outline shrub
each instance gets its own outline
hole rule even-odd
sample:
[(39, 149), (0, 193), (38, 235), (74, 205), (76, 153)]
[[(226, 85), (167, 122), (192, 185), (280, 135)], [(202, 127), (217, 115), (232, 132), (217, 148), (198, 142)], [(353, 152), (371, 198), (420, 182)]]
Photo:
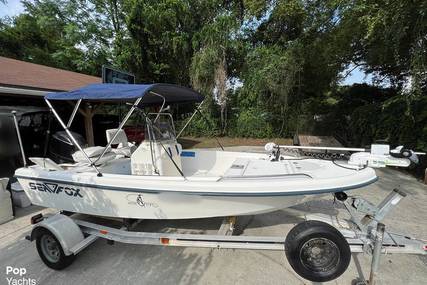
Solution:
[(257, 108), (250, 108), (241, 111), (238, 116), (231, 128), (230, 132), (235, 136), (244, 137), (260, 138), (273, 137), (273, 128), (271, 124), (268, 119), (267, 113)]

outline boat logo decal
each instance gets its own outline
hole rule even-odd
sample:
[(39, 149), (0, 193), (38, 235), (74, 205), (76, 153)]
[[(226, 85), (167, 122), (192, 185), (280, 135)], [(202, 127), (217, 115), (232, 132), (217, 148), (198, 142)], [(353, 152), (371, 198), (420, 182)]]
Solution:
[(126, 196), (127, 201), (128, 199), (128, 204), (133, 205), (137, 205), (143, 207), (147, 207), (158, 208), (159, 206), (155, 203), (149, 202), (145, 200), (142, 194), (130, 194)]
[(36, 191), (59, 194), (60, 193), (64, 193), (69, 196), (74, 197), (78, 197), (83, 198), (82, 194), (80, 193), (80, 189), (77, 188), (60, 186), (58, 184), (54, 183), (41, 182), (41, 183), (30, 182), (29, 185), (30, 189)]

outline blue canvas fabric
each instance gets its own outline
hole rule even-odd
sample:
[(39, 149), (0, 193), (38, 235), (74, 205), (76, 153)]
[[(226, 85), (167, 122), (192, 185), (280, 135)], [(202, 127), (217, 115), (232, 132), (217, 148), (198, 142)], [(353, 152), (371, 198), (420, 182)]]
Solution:
[(149, 84), (106, 84), (92, 84), (67, 92), (62, 92), (50, 93), (45, 96), (46, 99), (51, 100), (78, 100), (80, 99), (92, 101), (132, 101), (142, 97), (142, 104), (161, 104), (164, 100), (160, 97), (155, 95), (154, 93), (160, 94), (166, 99), (166, 103), (199, 102), (203, 101), (204, 97), (199, 93), (191, 89), (177, 85), (161, 83)]

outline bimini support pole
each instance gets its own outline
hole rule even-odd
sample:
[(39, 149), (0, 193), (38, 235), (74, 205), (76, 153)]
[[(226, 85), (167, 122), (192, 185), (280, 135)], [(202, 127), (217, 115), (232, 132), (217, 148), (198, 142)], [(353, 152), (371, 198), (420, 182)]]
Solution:
[(202, 101), (193, 113), (189, 119), (183, 127), (178, 134), (176, 138), (178, 139), (193, 119), (195, 115), (196, 115), (198, 111), (201, 107), (203, 105), (204, 101)]
[(23, 166), (26, 167), (27, 167), (26, 159), (25, 155), (22, 141), (20, 133), (19, 126), (16, 115), (16, 111), (12, 111), (13, 118), (16, 131), (19, 144), (22, 157), (23, 162)]
[[(194, 117), (196, 113), (199, 113), (200, 115), (206, 122), (209, 126), (209, 127), (214, 128), (214, 127), (211, 123), (203, 114), (200, 109), (201, 109), (201, 107), (204, 102), (203, 100), (197, 108), (196, 108), (194, 112), (190, 118), (184, 126), (179, 133), (176, 138), (178, 139)], [(216, 136), (214, 136), (214, 138), (222, 150), (223, 152), (224, 150), (224, 148)]]
[(72, 113), (67, 124), (67, 128), (70, 128), (76, 114), (78, 110), (81, 103), (82, 99), (79, 99), (76, 104)]
[(74, 137), (69, 130), (69, 129), (62, 120), (61, 118), (53, 107), (49, 100), (47, 99), (45, 99), (45, 101), (56, 118), (60, 124), (72, 141), (77, 148), (82, 152), (86, 159), (90, 164), (96, 171), (98, 174), (98, 176), (102, 176), (102, 174), (95, 165), (86, 153), (78, 143)]
[[(203, 114), (198, 107), (196, 110), (200, 115), (206, 122), (210, 127), (214, 128), (214, 127), (211, 123)], [(216, 136), (214, 136), (214, 138), (222, 150), (223, 152), (224, 150), (224, 149), (222, 145)]]
[(94, 163), (95, 163), (101, 159), (105, 154), (119, 133), (119, 132), (123, 127), (139, 104), (142, 99), (142, 97), (141, 97), (137, 99), (127, 114), (120, 124), (117, 130), (112, 138), (104, 149), (101, 155), (96, 159)]

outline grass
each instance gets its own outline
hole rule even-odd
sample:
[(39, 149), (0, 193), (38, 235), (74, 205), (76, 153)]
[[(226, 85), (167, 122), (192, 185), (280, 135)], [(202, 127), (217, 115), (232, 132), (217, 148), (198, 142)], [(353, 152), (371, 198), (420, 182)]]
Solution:
[[(218, 137), (218, 139), (224, 147), (231, 146), (263, 146), (269, 142), (274, 142), (283, 145), (288, 144), (286, 145), (292, 144), (292, 138), (275, 138), (265, 139), (245, 138), (223, 137)], [(179, 143), (181, 143), (184, 149), (193, 148), (210, 148), (219, 146), (215, 138), (209, 137), (183, 137), (178, 139)]]

